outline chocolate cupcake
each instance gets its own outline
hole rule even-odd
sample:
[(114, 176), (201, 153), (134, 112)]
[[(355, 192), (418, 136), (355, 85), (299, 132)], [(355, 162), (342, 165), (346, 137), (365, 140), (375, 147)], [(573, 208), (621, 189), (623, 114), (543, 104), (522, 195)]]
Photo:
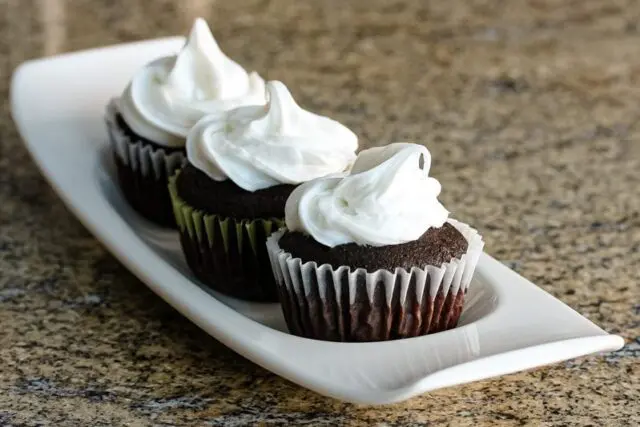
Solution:
[(106, 120), (115, 161), (119, 185), (130, 205), (145, 218), (164, 226), (176, 226), (167, 187), (168, 178), (184, 164), (186, 156), (185, 146), (187, 133), (199, 119), (208, 114), (220, 114), (239, 106), (264, 104), (264, 81), (255, 73), (248, 73), (239, 65), (225, 56), (218, 46), (204, 20), (197, 19), (183, 48), (178, 54), (157, 59), (138, 71), (120, 97), (111, 101), (107, 107)]
[(286, 204), (286, 226), (268, 238), (267, 246), (285, 318), (291, 333), (308, 338), (345, 342), (376, 341), (413, 337), (450, 329), (456, 326), (461, 313), (466, 293), (484, 243), (477, 231), (465, 224), (448, 218), (448, 212), (437, 199), (441, 187), (437, 180), (429, 177), (430, 155), (426, 148), (417, 144), (395, 143), (384, 147), (374, 148), (360, 152), (350, 173), (343, 177), (326, 177), (303, 184), (293, 191)]
[(186, 260), (196, 276), (205, 284), (218, 291), (243, 299), (259, 301), (277, 301), (277, 293), (265, 245), (266, 238), (284, 223), (286, 200), (297, 184), (347, 170), (354, 160), (357, 147), (357, 137), (348, 128), (333, 120), (304, 110), (298, 106), (285, 86), (281, 82), (273, 81), (266, 84), (268, 102), (266, 106), (242, 106), (223, 115), (206, 116), (196, 124), (188, 135), (186, 147), (188, 163), (170, 179), (169, 188)]

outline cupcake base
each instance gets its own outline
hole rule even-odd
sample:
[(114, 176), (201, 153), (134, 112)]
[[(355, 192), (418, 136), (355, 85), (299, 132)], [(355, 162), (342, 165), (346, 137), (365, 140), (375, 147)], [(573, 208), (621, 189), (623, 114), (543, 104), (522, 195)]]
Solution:
[(469, 243), (465, 254), (439, 266), (428, 265), (423, 268), (412, 268), (408, 271), (398, 267), (393, 272), (385, 269), (369, 272), (363, 268), (355, 269), (344, 266), (319, 265), (315, 262), (303, 262), (292, 254), (281, 249), (278, 243), (284, 231), (275, 232), (266, 242), (286, 322), (291, 333), (302, 337), (332, 341), (355, 342), (378, 341), (412, 337), (448, 330), (457, 326), (464, 302), (464, 298), (483, 247), (482, 239), (473, 228), (450, 219), (451, 224), (458, 229)]
[(169, 177), (185, 162), (186, 156), (185, 150), (181, 148), (164, 148), (135, 135), (126, 125), (119, 115), (116, 104), (113, 100), (107, 108), (106, 121), (111, 145), (113, 150), (119, 186), (129, 204), (141, 215), (147, 219), (161, 226), (175, 228), (176, 224), (167, 186)]
[(180, 234), (180, 240), (187, 263), (197, 278), (212, 289), (240, 299), (263, 302), (274, 302), (278, 300), (276, 287), (270, 268), (270, 263), (264, 242), (273, 231), (282, 225), (282, 220), (273, 218), (269, 219), (239, 219), (227, 218), (212, 214), (208, 214), (189, 205), (178, 196), (176, 184), (180, 170), (169, 181), (169, 189), (175, 217)]

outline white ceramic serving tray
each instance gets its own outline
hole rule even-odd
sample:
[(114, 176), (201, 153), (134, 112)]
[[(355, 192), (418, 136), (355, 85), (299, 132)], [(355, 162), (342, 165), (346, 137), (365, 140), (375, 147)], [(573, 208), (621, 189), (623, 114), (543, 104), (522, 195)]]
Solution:
[(12, 114), (25, 144), (44, 175), (63, 200), (89, 230), (126, 266), (155, 292), (209, 334), (245, 357), (283, 377), (319, 393), (352, 402), (376, 404), (400, 401), (431, 390), (527, 369), (592, 353), (619, 349), (624, 344), (621, 337), (608, 334), (585, 318), (488, 255), (482, 255), (466, 302), (460, 326), (453, 330), (418, 338), (376, 343), (334, 343), (304, 339), (288, 334), (278, 305), (241, 302), (206, 290), (189, 272), (180, 250), (176, 232), (159, 229), (138, 217), (127, 205), (114, 182), (103, 115), (108, 100), (121, 92), (135, 71), (151, 59), (177, 51), (183, 42), (183, 38), (168, 38), (91, 50), (27, 62), (16, 69), (11, 86)]

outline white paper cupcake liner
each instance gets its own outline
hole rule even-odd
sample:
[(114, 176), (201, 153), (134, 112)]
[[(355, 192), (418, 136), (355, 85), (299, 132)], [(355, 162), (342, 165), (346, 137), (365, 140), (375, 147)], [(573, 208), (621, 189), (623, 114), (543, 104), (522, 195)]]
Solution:
[(267, 241), (267, 247), (286, 321), (291, 333), (305, 337), (336, 341), (376, 341), (417, 336), (449, 329), (456, 326), (460, 315), (465, 294), (469, 286), (484, 244), (483, 240), (476, 230), (465, 224), (450, 218), (449, 222), (468, 240), (468, 249), (464, 255), (440, 266), (427, 265), (423, 268), (414, 267), (409, 271), (399, 267), (393, 272), (386, 270), (368, 272), (361, 268), (352, 271), (348, 266), (319, 265), (315, 262), (305, 262), (280, 248), (278, 243), (285, 230), (280, 230), (271, 235)]

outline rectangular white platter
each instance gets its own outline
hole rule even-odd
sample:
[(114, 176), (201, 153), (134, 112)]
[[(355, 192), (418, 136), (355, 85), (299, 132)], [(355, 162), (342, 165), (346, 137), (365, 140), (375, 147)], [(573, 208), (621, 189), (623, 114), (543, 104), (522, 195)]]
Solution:
[(180, 250), (176, 232), (159, 229), (141, 219), (128, 207), (115, 184), (103, 116), (106, 102), (121, 92), (135, 71), (149, 60), (178, 51), (184, 38), (175, 37), (96, 49), (23, 63), (14, 73), (11, 89), (12, 115), (27, 148), (45, 177), (73, 213), (118, 259), (156, 293), (206, 332), (243, 356), (285, 378), (324, 395), (356, 403), (377, 404), (396, 402), (436, 389), (544, 365), (592, 353), (620, 349), (624, 343), (621, 337), (608, 334), (573, 310), (488, 255), (483, 254), (468, 295), (460, 326), (453, 330), (418, 338), (376, 343), (338, 343), (310, 340), (288, 334), (278, 305), (241, 302), (206, 290), (189, 272)]

